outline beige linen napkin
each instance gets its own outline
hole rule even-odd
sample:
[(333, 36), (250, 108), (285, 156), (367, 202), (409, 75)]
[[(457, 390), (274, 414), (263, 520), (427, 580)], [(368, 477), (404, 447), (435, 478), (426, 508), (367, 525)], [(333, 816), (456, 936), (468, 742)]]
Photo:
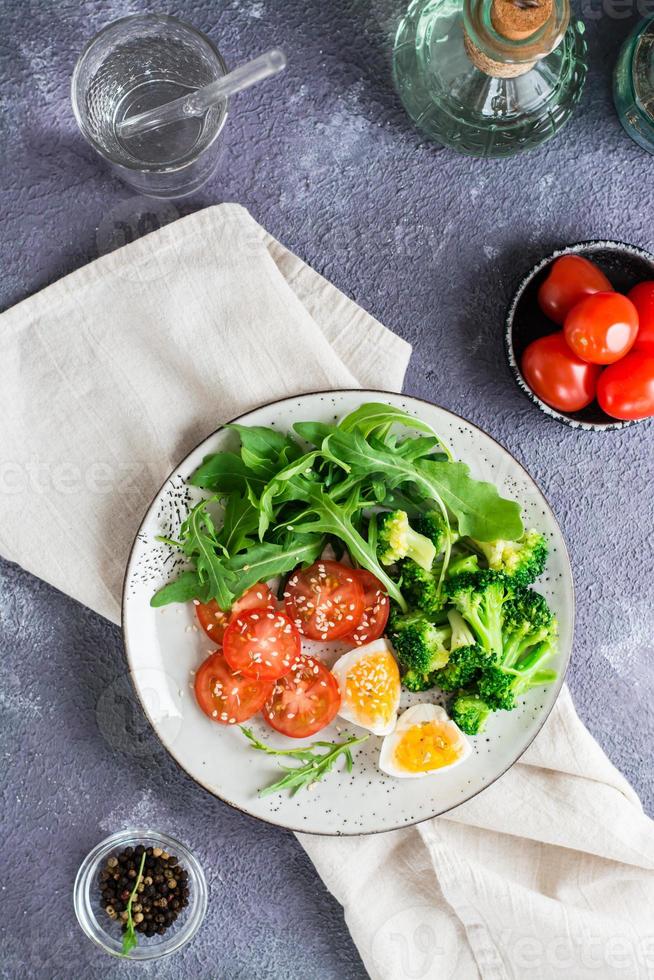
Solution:
[[(82, 269), (0, 316), (3, 379), (0, 388), (0, 552), (116, 622), (123, 573), (133, 535), (153, 494), (182, 456), (221, 423), (261, 403), (303, 391), (343, 387), (401, 388), (411, 349), (264, 232), (241, 207), (225, 204), (182, 219)], [(565, 690), (550, 720), (522, 761), (492, 787), (447, 815), (406, 830), (364, 838), (299, 838), (326, 884), (343, 905), (347, 922), (371, 977), (386, 980), (569, 978), (654, 977), (654, 825), (644, 816), (636, 796), (583, 727)]]

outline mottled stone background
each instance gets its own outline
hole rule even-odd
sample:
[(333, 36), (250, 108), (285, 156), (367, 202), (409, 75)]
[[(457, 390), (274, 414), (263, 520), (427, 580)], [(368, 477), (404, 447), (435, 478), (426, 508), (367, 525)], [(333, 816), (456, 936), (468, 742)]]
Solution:
[[(423, 142), (407, 121), (389, 82), (389, 50), (404, 0), (188, 0), (151, 6), (138, 0), (0, 0), (0, 134), (2, 209), (0, 244), (0, 307), (6, 308), (112, 247), (115, 213), (138, 235), (150, 228), (131, 193), (107, 173), (76, 131), (69, 104), (69, 80), (76, 57), (89, 36), (120, 15), (145, 10), (175, 13), (213, 36), (232, 65), (279, 43), (290, 55), (284, 78), (240, 97), (228, 121), (220, 170), (207, 187), (171, 215), (225, 200), (240, 201), (275, 235), (415, 347), (406, 389), (459, 412), (495, 435), (524, 463), (549, 497), (569, 543), (577, 587), (577, 638), (569, 681), (579, 712), (616, 765), (631, 779), (650, 813), (654, 811), (652, 679), (652, 425), (604, 435), (567, 430), (544, 418), (515, 389), (502, 362), (501, 331), (504, 308), (517, 277), (552, 246), (594, 237), (615, 238), (654, 248), (654, 161), (627, 138), (614, 115), (610, 92), (612, 64), (635, 17), (619, 4), (620, 17), (585, 0), (591, 67), (583, 102), (565, 131), (540, 151), (502, 163), (468, 160)], [(120, 631), (14, 566), (0, 565), (3, 856), (0, 866), (1, 975), (8, 978), (126, 978), (131, 967), (110, 960), (85, 939), (72, 916), (71, 885), (81, 857), (103, 836), (126, 824), (152, 825), (181, 835), (199, 854), (211, 883), (211, 907), (201, 935), (184, 953), (139, 973), (162, 978), (359, 978), (365, 975), (340, 914), (294, 838), (232, 811), (203, 792), (158, 748), (126, 684)]]

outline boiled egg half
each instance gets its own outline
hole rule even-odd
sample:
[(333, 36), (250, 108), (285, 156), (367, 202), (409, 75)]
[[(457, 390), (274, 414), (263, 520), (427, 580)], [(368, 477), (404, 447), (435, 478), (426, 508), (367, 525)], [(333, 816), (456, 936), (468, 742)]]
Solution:
[(332, 669), (341, 693), (341, 705), (339, 711), (341, 717), (360, 726), (377, 735), (388, 735), (395, 727), (401, 692), (399, 668), (388, 643), (383, 639), (378, 639), (360, 647), (340, 657)]
[(394, 777), (407, 778), (423, 777), (450, 768), (462, 762), (471, 753), (471, 745), (457, 726), (442, 707), (430, 704), (418, 704), (406, 710), (399, 718), (393, 731), (386, 736), (382, 744), (379, 766), (383, 772)]

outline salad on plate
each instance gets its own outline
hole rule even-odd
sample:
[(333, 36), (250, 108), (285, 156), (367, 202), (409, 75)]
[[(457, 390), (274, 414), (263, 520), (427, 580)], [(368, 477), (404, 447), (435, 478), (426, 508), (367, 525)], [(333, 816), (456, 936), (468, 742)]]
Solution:
[[(342, 759), (352, 768), (352, 748), (370, 736), (380, 737), (380, 771), (399, 778), (425, 777), (464, 763), (492, 712), (514, 710), (525, 692), (557, 680), (550, 663), (556, 651), (557, 625), (546, 599), (532, 587), (546, 566), (548, 546), (543, 533), (523, 527), (520, 503), (500, 496), (493, 484), (473, 479), (466, 462), (456, 460), (432, 427), (394, 406), (368, 402), (335, 422), (296, 422), (291, 433), (264, 426), (231, 425), (241, 442), (238, 450), (208, 454), (188, 482), (206, 493), (188, 512), (176, 537), (162, 539), (184, 555), (186, 568), (152, 596), (151, 606), (193, 602), (198, 622), (215, 647), (194, 674), (194, 693), (200, 709), (217, 725), (239, 726), (254, 749), (298, 763), (264, 792), (310, 786)], [(258, 714), (275, 731), (292, 740), (312, 738), (339, 717), (366, 732), (340, 741), (320, 741), (278, 749), (264, 742), (245, 723)], [(400, 713), (403, 690), (418, 701)]]

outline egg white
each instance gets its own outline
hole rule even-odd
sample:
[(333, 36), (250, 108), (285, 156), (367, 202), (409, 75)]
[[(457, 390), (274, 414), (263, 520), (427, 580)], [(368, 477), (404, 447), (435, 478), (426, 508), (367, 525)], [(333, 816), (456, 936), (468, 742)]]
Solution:
[[(384, 738), (380, 753), (379, 768), (385, 773), (397, 778), (421, 778), (425, 776), (434, 775), (449, 771), (462, 762), (469, 756), (472, 750), (470, 743), (458, 727), (449, 717), (444, 709), (440, 706), (431, 704), (421, 703), (407, 709), (398, 719), (394, 730)], [(433, 721), (446, 724), (451, 733), (457, 733), (459, 744), (462, 750), (459, 758), (447, 766), (443, 766), (423, 772), (408, 772), (398, 767), (394, 761), (395, 751), (403, 733), (417, 724)]]
[(339, 712), (339, 716), (377, 735), (386, 736), (395, 729), (402, 685), (398, 683), (396, 696), (391, 717), (388, 723), (383, 725), (379, 724), (374, 727), (363, 723), (352, 708), (347, 705), (344, 698), (347, 675), (358, 662), (363, 657), (385, 652), (393, 656), (392, 649), (385, 639), (381, 638), (361, 646), (345, 654), (338, 659), (332, 668), (332, 673), (336, 679), (343, 698)]

